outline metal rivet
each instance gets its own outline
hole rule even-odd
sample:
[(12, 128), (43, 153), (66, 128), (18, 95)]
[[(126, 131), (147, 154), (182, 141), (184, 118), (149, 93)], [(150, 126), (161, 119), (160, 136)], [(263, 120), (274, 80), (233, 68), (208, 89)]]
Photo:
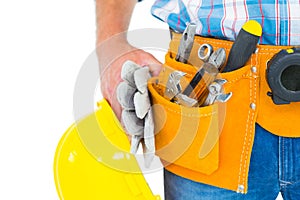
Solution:
[(251, 69), (252, 72), (255, 73), (257, 72), (257, 70), (256, 66), (252, 66)]
[(244, 185), (238, 185), (238, 192), (243, 193), (244, 191)]
[(255, 103), (251, 103), (250, 106), (251, 109), (255, 110), (256, 108), (256, 104)]

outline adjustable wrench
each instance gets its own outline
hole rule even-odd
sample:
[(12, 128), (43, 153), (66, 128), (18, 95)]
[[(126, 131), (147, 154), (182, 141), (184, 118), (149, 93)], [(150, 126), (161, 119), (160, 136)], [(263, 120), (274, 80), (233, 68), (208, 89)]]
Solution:
[(197, 105), (198, 105), (198, 101), (187, 96), (181, 93), (182, 92), (182, 88), (180, 84), (181, 77), (182, 78), (185, 74), (186, 73), (179, 71), (175, 71), (171, 73), (170, 72), (168, 80), (166, 84), (166, 87), (164, 95), (165, 98), (178, 104), (189, 107), (193, 107)]
[(228, 101), (231, 97), (232, 96), (232, 92), (225, 94), (223, 92), (223, 86), (227, 81), (224, 79), (216, 79), (208, 86), (209, 93), (205, 101), (202, 105), (203, 106), (207, 106), (212, 104), (215, 102), (223, 102), (223, 103)]

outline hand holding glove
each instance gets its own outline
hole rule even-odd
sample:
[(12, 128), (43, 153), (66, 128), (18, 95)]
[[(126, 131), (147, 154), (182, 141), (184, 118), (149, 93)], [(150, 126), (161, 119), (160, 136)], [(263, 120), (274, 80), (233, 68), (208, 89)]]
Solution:
[(149, 71), (149, 67), (142, 67), (131, 61), (127, 61), (122, 65), (121, 77), (124, 81), (119, 84), (117, 90), (117, 98), (119, 102), (123, 109), (122, 111), (121, 118), (122, 121), (128, 134), (132, 135), (131, 142), (131, 153), (136, 153), (138, 148), (139, 144), (142, 143), (143, 147), (145, 162), (146, 167), (149, 167), (154, 157), (155, 150), (154, 133), (154, 126), (153, 117), (149, 95), (147, 87), (147, 81), (151, 76)]

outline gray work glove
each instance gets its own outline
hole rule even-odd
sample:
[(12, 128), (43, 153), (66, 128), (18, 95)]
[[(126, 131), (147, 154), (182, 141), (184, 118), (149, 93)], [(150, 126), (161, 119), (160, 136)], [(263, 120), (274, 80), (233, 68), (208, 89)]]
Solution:
[(119, 102), (123, 109), (122, 111), (121, 118), (127, 132), (127, 133), (131, 135), (131, 147), (130, 152), (134, 154), (137, 152), (139, 144), (142, 143), (143, 147), (144, 156), (145, 162), (146, 167), (149, 167), (154, 157), (155, 150), (154, 133), (154, 127), (153, 116), (151, 108), (150, 100), (147, 87), (147, 81), (151, 76), (149, 71), (149, 67), (142, 67), (131, 61), (127, 61), (122, 65), (121, 77), (124, 81), (119, 84), (117, 90), (117, 98)]

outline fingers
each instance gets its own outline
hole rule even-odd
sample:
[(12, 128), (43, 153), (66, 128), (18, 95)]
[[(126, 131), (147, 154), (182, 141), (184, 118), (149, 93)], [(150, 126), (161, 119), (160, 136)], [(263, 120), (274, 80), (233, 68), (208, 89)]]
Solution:
[(142, 65), (145, 66), (145, 65), (149, 67), (150, 72), (152, 76), (158, 76), (162, 68), (162, 63), (157, 60), (152, 54), (148, 53), (146, 54), (148, 54), (144, 61), (146, 63)]
[(120, 120), (121, 119), (122, 109), (121, 105), (119, 104), (117, 99), (116, 95), (113, 95), (110, 100), (109, 103), (113, 110), (117, 118), (118, 119)]
[(143, 145), (144, 154), (146, 167), (149, 167), (154, 157), (155, 150), (154, 131), (154, 126), (153, 117), (151, 109), (151, 105), (148, 91), (147, 86), (147, 82), (150, 77), (151, 79), (150, 71), (148, 66), (142, 67), (134, 62), (132, 61), (125, 61), (122, 67), (121, 74), (121, 78), (125, 81), (120, 83), (117, 89), (117, 98), (123, 109), (122, 114), (122, 121), (126, 130), (128, 134), (132, 135), (131, 144), (131, 152), (136, 154), (138, 147), (141, 142)]
[(149, 68), (147, 67), (137, 69), (134, 73), (134, 80), (137, 90), (137, 91), (134, 96), (134, 103), (137, 117), (141, 119), (143, 119), (149, 110), (151, 105), (150, 103), (150, 99), (148, 93), (147, 84), (147, 80), (151, 77), (149, 73)]
[(154, 153), (155, 152), (155, 148), (154, 131), (154, 127), (153, 114), (151, 109), (150, 109), (145, 118), (144, 136), (145, 145), (149, 151)]
[(150, 105), (150, 100), (147, 92), (143, 94), (139, 92), (136, 92), (134, 96), (134, 101), (136, 116), (141, 119), (143, 119), (146, 115), (150, 109), (151, 103)]
[(133, 62), (129, 60), (128, 60), (124, 62), (122, 67), (121, 74), (121, 78), (125, 81), (127, 81), (130, 86), (135, 87), (136, 83), (135, 85), (134, 75), (135, 71), (141, 68), (140, 67), (140, 66)]
[(130, 110), (134, 110), (135, 109), (134, 104), (134, 97), (136, 90), (137, 89), (128, 84), (124, 82), (122, 82), (118, 85), (117, 90), (117, 99), (118, 101), (124, 109)]
[(158, 64), (151, 64), (147, 65), (149, 66), (149, 68), (151, 75), (155, 77), (155, 76), (159, 76), (160, 73), (162, 69), (162, 64), (160, 63)]
[(130, 151), (133, 155), (134, 154), (137, 152), (139, 145), (140, 144), (142, 139), (143, 139), (143, 136), (139, 135), (133, 135), (131, 139), (131, 144)]
[(140, 93), (144, 94), (147, 90), (147, 80), (151, 77), (149, 73), (149, 69), (146, 65), (146, 67), (138, 69), (134, 72), (134, 81), (136, 86)]
[(143, 119), (139, 119), (136, 115), (135, 111), (125, 110), (123, 110), (121, 116), (122, 114), (122, 121), (127, 131), (130, 135), (137, 135), (142, 136), (144, 131), (144, 121)]

